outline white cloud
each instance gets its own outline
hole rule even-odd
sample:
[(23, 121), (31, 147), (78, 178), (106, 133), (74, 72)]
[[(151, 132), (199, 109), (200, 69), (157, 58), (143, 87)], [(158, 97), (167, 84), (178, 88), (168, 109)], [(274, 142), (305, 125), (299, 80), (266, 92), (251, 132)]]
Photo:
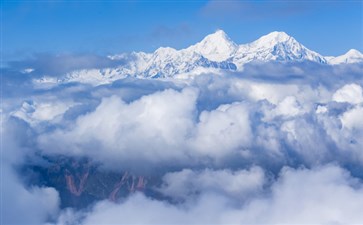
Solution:
[[(150, 80), (128, 79), (120, 80), (108, 85), (98, 86), (71, 84), (35, 91), (31, 89), (14, 96), (6, 92), (1, 110), (1, 132), (4, 143), (1, 163), (7, 183), (2, 185), (5, 195), (4, 204), (8, 204), (6, 221), (12, 222), (42, 224), (56, 217), (59, 224), (139, 223), (172, 224), (280, 223), (339, 224), (362, 222), (360, 211), (362, 207), (362, 187), (363, 137), (362, 81), (352, 76), (342, 80), (340, 76), (330, 76), (330, 68), (308, 71), (310, 67), (303, 67), (298, 77), (292, 78), (276, 72), (269, 78), (264, 72), (211, 76), (204, 75), (182, 80)], [(28, 185), (25, 175), (13, 168), (27, 167), (37, 155), (54, 157), (58, 155), (88, 157), (102, 164), (102, 173), (111, 169), (116, 172), (137, 170), (138, 174), (148, 173), (149, 189), (144, 194), (136, 193), (116, 203), (96, 201), (94, 206), (87, 209), (58, 209), (60, 199), (55, 188)], [(25, 215), (18, 218), (11, 218), (21, 210)], [(331, 80), (324, 81), (328, 73)], [(342, 167), (329, 165), (333, 162)]]
[(358, 106), (345, 112), (341, 117), (340, 119), (341, 119), (343, 126), (344, 127), (348, 129), (359, 129), (363, 130), (363, 107)]
[[(116, 164), (133, 162), (138, 163), (143, 162), (153, 163), (168, 162), (172, 160), (183, 163), (192, 162), (194, 157), (197, 162), (199, 157), (209, 157), (216, 159), (244, 150), (250, 145), (252, 136), (247, 106), (240, 103), (222, 105), (214, 110), (201, 112), (197, 122), (196, 115), (196, 103), (197, 93), (195, 89), (186, 88), (181, 92), (169, 90), (148, 95), (128, 104), (124, 102), (118, 97), (114, 96), (103, 99), (99, 106), (92, 112), (77, 118), (76, 123), (71, 125), (68, 129), (59, 129), (52, 133), (39, 136), (39, 143), (44, 152), (50, 154), (54, 153), (76, 155), (85, 155), (111, 166)], [(55, 146), (54, 143), (63, 143)]]
[[(187, 157), (186, 153), (180, 150), (193, 125), (193, 119), (197, 92), (193, 89), (184, 89), (181, 93), (173, 90), (168, 90), (143, 97), (129, 104), (126, 103), (116, 96), (102, 99), (101, 104), (97, 107), (95, 111), (79, 117), (74, 125), (68, 130), (58, 130), (53, 133), (40, 136), (39, 142), (44, 151), (51, 154), (51, 151), (62, 154), (81, 155), (85, 155), (105, 163), (112, 165), (123, 162), (125, 163), (133, 161), (138, 162), (161, 162), (167, 160), (182, 160)], [(61, 145), (54, 146), (54, 143), (65, 143)]]
[(220, 157), (241, 149), (246, 148), (251, 144), (252, 132), (250, 127), (249, 114), (246, 106), (239, 103), (234, 103), (236, 104), (224, 105), (219, 106), (216, 110), (210, 111), (203, 111), (200, 115), (198, 124), (196, 126), (195, 137), (192, 142), (193, 147), (199, 152), (214, 157)]
[(185, 200), (196, 197), (195, 195), (205, 192), (215, 192), (220, 194), (224, 194), (239, 201), (247, 198), (251, 198), (255, 194), (261, 192), (265, 181), (264, 171), (258, 167), (253, 167), (248, 170), (241, 170), (233, 171), (225, 169), (223, 170), (214, 170), (206, 169), (201, 171), (197, 171), (189, 169), (184, 169), (181, 171), (168, 173), (163, 176), (163, 184), (159, 191), (165, 195), (178, 200)]
[(11, 171), (10, 166), (5, 164), (1, 165), (3, 180), (1, 187), (2, 204), (1, 215), (2, 215), (1, 222), (3, 224), (41, 224), (52, 218), (56, 218), (59, 210), (60, 199), (59, 198), (58, 193), (54, 188), (44, 187), (34, 187), (26, 188), (18, 178), (14, 171)]
[(299, 93), (299, 86), (292, 84), (272, 84), (264, 81), (260, 82), (254, 82), (240, 79), (236, 79), (231, 82), (230, 92), (236, 95), (242, 95), (240, 94), (246, 95), (252, 100), (256, 101), (261, 100), (267, 100), (273, 104), (277, 104), (285, 98), (285, 97), (290, 95), (295, 96)]
[(47, 121), (47, 122), (56, 119), (56, 117), (61, 116), (72, 106), (72, 103), (60, 102), (53, 102), (49, 101), (41, 102), (28, 102), (24, 101), (20, 109), (12, 113), (12, 115), (24, 120), (31, 124)]
[(301, 111), (299, 104), (296, 100), (296, 98), (292, 96), (288, 96), (282, 100), (277, 106), (275, 110), (276, 115), (280, 115), (287, 116), (289, 117), (298, 115)]
[[(329, 97), (333, 94), (325, 87), (313, 88), (307, 85), (261, 83), (235, 78), (213, 77), (201, 77), (188, 82), (176, 82), (179, 87), (185, 87), (179, 91), (171, 89), (149, 93), (128, 103), (114, 93), (112, 89), (105, 92), (103, 88), (94, 93), (94, 98), (101, 98), (98, 108), (89, 110), (87, 114), (81, 113), (72, 123), (72, 119), (52, 132), (46, 132), (38, 137), (38, 144), (45, 154), (58, 154), (87, 156), (102, 163), (109, 168), (138, 168), (141, 164), (145, 168), (152, 165), (168, 165), (172, 160), (174, 166), (191, 165), (222, 165), (234, 160), (239, 160), (250, 163), (272, 160), (271, 164), (283, 164), (292, 157), (300, 163), (317, 164), (334, 160), (341, 160), (335, 152), (363, 155), (358, 153), (358, 145), (363, 142), (361, 136), (356, 134), (354, 143), (349, 140), (350, 130), (341, 131), (338, 123), (342, 120), (345, 127), (359, 126), (359, 110), (354, 114), (332, 114), (337, 110), (329, 102)], [(248, 92), (252, 86), (257, 90), (264, 90), (265, 97), (255, 99)], [(325, 113), (316, 113), (316, 108), (323, 104), (326, 109)], [(236, 90), (237, 85), (242, 85), (247, 90)], [(337, 146), (337, 150), (331, 151), (333, 143)], [(136, 91), (131, 86), (127, 92)], [(162, 82), (155, 84), (162, 86)]]
[(322, 114), (328, 112), (328, 108), (324, 106), (318, 105), (317, 109), (316, 110), (317, 115), (318, 114)]
[(281, 177), (272, 187), (271, 197), (257, 199), (249, 204), (244, 210), (241, 215), (243, 219), (244, 223), (263, 223), (280, 224), (284, 223), (295, 224), (347, 224), (360, 223), (363, 218), (359, 210), (363, 205), (363, 192), (362, 185), (358, 180), (351, 177), (348, 172), (336, 166), (327, 166), (311, 170), (305, 169), (294, 170), (289, 168), (282, 170)]
[(353, 104), (358, 104), (363, 102), (363, 99), (362, 88), (360, 85), (353, 83), (352, 84), (348, 84), (337, 90), (332, 97), (333, 101), (340, 102), (347, 102)]
[(58, 214), (60, 201), (57, 190), (50, 187), (29, 186), (25, 184), (24, 177), (21, 177), (18, 172), (20, 167), (28, 157), (35, 153), (33, 150), (23, 146), (25, 140), (31, 136), (27, 135), (27, 128), (21, 125), (8, 122), (7, 120), (1, 120), (1, 155), (0, 159), (1, 179), (0, 185), (1, 193), (1, 213), (0, 224), (41, 224), (52, 218), (56, 219)]

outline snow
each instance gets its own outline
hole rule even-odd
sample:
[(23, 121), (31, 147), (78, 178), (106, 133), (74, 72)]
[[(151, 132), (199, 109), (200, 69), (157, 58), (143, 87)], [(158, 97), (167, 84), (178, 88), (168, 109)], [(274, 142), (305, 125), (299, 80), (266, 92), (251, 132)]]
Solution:
[[(169, 47), (161, 47), (152, 53), (134, 52), (108, 56), (109, 59), (123, 61), (122, 65), (110, 68), (98, 69), (86, 69), (73, 71), (67, 74), (61, 82), (80, 82), (93, 84), (95, 85), (109, 83), (115, 80), (130, 76), (141, 78), (153, 78), (184, 77), (191, 73), (193, 77), (206, 71), (218, 71), (222, 70), (233, 71), (242, 71), (245, 64), (256, 61), (263, 62), (275, 61), (284, 62), (295, 61), (299, 62), (304, 61), (311, 61), (324, 64), (356, 63), (363, 62), (363, 54), (356, 50), (352, 49), (342, 56), (334, 57), (329, 56), (325, 57), (307, 48), (301, 44), (294, 38), (284, 32), (276, 31), (269, 33), (250, 43), (238, 45), (230, 39), (226, 33), (222, 29), (208, 35), (201, 41), (184, 49), (179, 50)], [(41, 82), (41, 79), (36, 82)]]
[(357, 50), (353, 49), (350, 49), (348, 52), (340, 56), (334, 57), (329, 56), (327, 57), (326, 58), (330, 64), (335, 65), (333, 64), (351, 63), (362, 63), (363, 61), (363, 54)]
[(284, 32), (275, 31), (261, 37), (253, 43), (258, 45), (265, 46), (273, 46), (277, 43), (285, 42), (293, 38), (291, 37)]
[(195, 52), (200, 54), (204, 57), (208, 59), (213, 61), (220, 62), (227, 60), (237, 51), (238, 46), (229, 38), (225, 32), (221, 30), (217, 30), (216, 32), (207, 36), (200, 42), (187, 48), (186, 50)]
[(279, 32), (275, 31), (266, 35), (251, 43), (240, 45), (235, 57), (233, 61), (239, 69), (242, 69), (244, 64), (253, 61), (260, 61), (264, 62), (273, 61), (306, 61), (304, 60), (312, 61), (320, 63), (327, 63), (323, 56), (313, 51), (308, 49), (304, 46), (298, 42), (292, 37), (288, 35), (284, 32)]

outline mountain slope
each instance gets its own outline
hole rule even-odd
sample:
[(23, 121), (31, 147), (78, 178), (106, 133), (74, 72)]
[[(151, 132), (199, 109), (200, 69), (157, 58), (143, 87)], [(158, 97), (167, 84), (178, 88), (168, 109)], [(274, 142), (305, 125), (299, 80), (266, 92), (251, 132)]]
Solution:
[(334, 57), (326, 57), (329, 64), (336, 65), (334, 64), (351, 63), (363, 63), (363, 54), (357, 50), (353, 49), (351, 49), (346, 53), (340, 56)]
[(313, 51), (308, 49), (304, 46), (298, 42), (292, 37), (288, 35), (284, 32), (276, 32), (276, 31), (268, 34), (249, 44), (240, 45), (239, 48), (234, 57), (233, 62), (240, 68), (245, 64), (252, 61), (260, 61), (264, 62), (271, 61), (306, 61), (306, 60), (315, 62), (320, 63), (327, 63), (323, 56)]

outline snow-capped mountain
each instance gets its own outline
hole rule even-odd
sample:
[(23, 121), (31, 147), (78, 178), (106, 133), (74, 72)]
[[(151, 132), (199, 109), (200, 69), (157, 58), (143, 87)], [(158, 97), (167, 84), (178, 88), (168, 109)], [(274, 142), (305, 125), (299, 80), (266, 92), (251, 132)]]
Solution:
[(271, 61), (311, 61), (319, 63), (326, 63), (325, 58), (319, 54), (307, 48), (298, 42), (292, 37), (288, 35), (284, 32), (276, 32), (276, 31), (268, 34), (251, 43), (242, 45), (239, 46), (238, 50), (233, 58), (233, 62), (240, 68), (245, 64), (252, 61), (260, 61), (264, 62)]
[(179, 50), (168, 47), (164, 47), (158, 48), (154, 53), (135, 52), (109, 56), (110, 59), (126, 62), (119, 66), (112, 68), (100, 69), (82, 70), (74, 71), (68, 74), (61, 82), (65, 82), (76, 81), (94, 83), (107, 83), (128, 76), (152, 78), (159, 78), (172, 77), (183, 74), (189, 74), (196, 75), (206, 72), (210, 72), (243, 70), (244, 65), (251, 62), (262, 62), (277, 61), (281, 62), (302, 61), (310, 61), (318, 63), (327, 64), (352, 63), (363, 62), (363, 54), (355, 50), (350, 50), (346, 55), (335, 57), (325, 57), (307, 48), (301, 44), (295, 39), (284, 32), (279, 32), (275, 31), (261, 37), (251, 43), (239, 45), (232, 41), (224, 31), (220, 30), (206, 36), (203, 40), (187, 48)]
[(328, 63), (334, 65), (334, 64), (351, 63), (363, 63), (363, 54), (357, 50), (353, 49), (351, 49), (346, 53), (340, 56), (334, 57), (326, 57)]
[(186, 51), (195, 52), (210, 60), (218, 62), (220, 62), (228, 60), (234, 57), (236, 52), (237, 52), (239, 46), (230, 39), (224, 31), (220, 30), (219, 30), (214, 33), (207, 36), (200, 42), (185, 49)]

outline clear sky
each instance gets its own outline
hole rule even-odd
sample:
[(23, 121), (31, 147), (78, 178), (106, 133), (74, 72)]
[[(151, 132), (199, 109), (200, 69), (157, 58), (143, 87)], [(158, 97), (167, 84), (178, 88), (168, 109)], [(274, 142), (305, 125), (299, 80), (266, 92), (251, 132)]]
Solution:
[(2, 19), (3, 57), (10, 59), (21, 57), (41, 52), (60, 53), (87, 53), (108, 54), (132, 51), (152, 51), (161, 46), (170, 46), (178, 49), (186, 47), (201, 40), (206, 35), (218, 29), (222, 29), (238, 44), (250, 42), (272, 31), (284, 31), (295, 38), (307, 47), (324, 55), (340, 55), (353, 48), (363, 52), (363, 1), (308, 1), (269, 1), (265, 0), (255, 1), (174, 1), (60, 1), (16, 1), (2, 0)]

